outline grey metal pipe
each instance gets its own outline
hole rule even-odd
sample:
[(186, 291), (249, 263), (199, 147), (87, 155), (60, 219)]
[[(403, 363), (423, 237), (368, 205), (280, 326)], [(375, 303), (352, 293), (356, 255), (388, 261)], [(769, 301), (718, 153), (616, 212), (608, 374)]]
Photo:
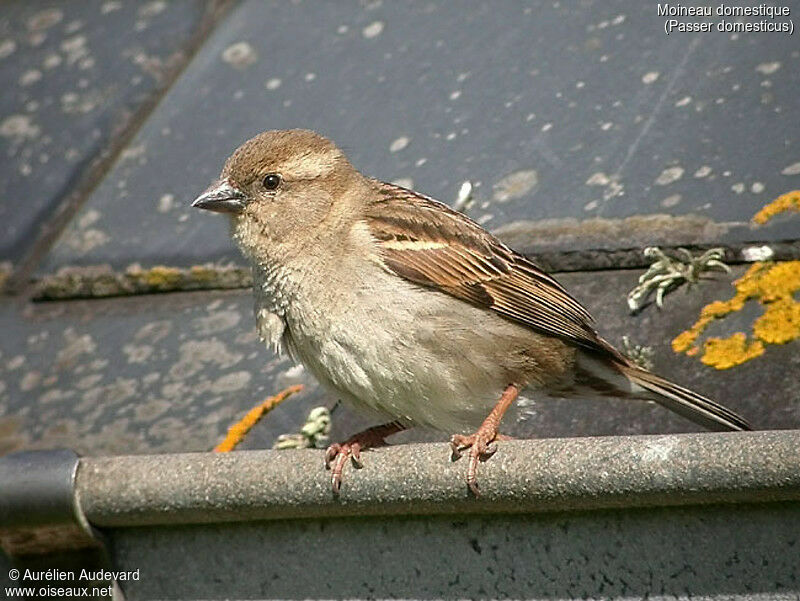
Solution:
[(125, 526), (310, 517), (409, 514), (499, 513), (724, 503), (800, 500), (800, 431), (767, 431), (759, 432), (504, 441), (495, 456), (479, 468), (480, 498), (471, 497), (464, 483), (465, 460), (450, 462), (447, 444), (399, 445), (364, 453), (364, 469), (348, 469), (340, 497), (333, 497), (320, 450), (250, 451), (219, 453), (82, 458), (77, 475), (78, 500), (86, 516), (96, 526)]

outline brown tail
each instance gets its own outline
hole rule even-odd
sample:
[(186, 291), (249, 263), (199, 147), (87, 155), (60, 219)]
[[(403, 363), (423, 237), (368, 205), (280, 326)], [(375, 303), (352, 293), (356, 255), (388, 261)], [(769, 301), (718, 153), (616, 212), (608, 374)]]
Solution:
[(722, 431), (731, 430), (752, 430), (751, 426), (741, 417), (719, 404), (688, 389), (684, 388), (656, 375), (632, 365), (618, 365), (618, 369), (630, 380), (635, 384), (652, 393), (654, 401), (692, 421), (712, 430)]

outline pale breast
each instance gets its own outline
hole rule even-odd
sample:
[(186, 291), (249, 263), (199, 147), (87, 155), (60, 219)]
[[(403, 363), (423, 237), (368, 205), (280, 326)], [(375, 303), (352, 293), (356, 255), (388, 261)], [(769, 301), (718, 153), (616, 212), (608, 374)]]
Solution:
[[(564, 352), (548, 350), (553, 345), (528, 329), (439, 292), (422, 288), (377, 268), (362, 267), (356, 281), (337, 284), (321, 278), (307, 284), (286, 309), (284, 339), (287, 348), (325, 385), (347, 402), (381, 414), (388, 420), (399, 419), (411, 425), (423, 425), (450, 432), (463, 431), (474, 428), (484, 419), (506, 386), (511, 383), (539, 385), (565, 371), (572, 355), (565, 345), (555, 344)], [(320, 298), (328, 298), (328, 303), (310, 302)]]

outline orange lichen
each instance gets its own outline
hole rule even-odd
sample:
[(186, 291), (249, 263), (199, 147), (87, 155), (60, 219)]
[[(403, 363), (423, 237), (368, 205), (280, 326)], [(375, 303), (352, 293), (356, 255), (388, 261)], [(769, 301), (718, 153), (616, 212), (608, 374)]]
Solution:
[(303, 385), (295, 385), (287, 388), (275, 395), (268, 398), (252, 409), (241, 419), (230, 427), (224, 440), (217, 445), (214, 449), (215, 452), (227, 452), (231, 451), (239, 444), (254, 425), (267, 413), (276, 407), (282, 402), (292, 395), (302, 390)]
[[(673, 339), (672, 347), (675, 352), (694, 356), (703, 351), (702, 362), (718, 369), (727, 369), (764, 354), (765, 344), (783, 344), (800, 338), (800, 302), (794, 298), (800, 289), (800, 261), (795, 260), (777, 263), (763, 262), (754, 263), (743, 276), (733, 283), (737, 293), (728, 301), (714, 301), (703, 308), (697, 321), (689, 328)], [(710, 338), (700, 347), (697, 343), (699, 337), (712, 322), (733, 312), (740, 311), (749, 300), (755, 300), (764, 306), (764, 312), (753, 324), (752, 339), (740, 331), (726, 338)], [(759, 211), (753, 218), (754, 223), (762, 224), (781, 212), (790, 211), (800, 211), (800, 189), (782, 195)]]
[(752, 221), (760, 225), (764, 224), (777, 214), (788, 211), (800, 211), (800, 190), (795, 190), (782, 195), (764, 207), (753, 216)]
[(772, 344), (783, 344), (800, 337), (800, 303), (796, 302), (791, 299), (783, 298), (768, 305), (764, 314), (756, 320), (753, 326), (753, 332), (757, 338)]
[(793, 298), (800, 289), (800, 261), (788, 261), (779, 263), (758, 262), (753, 264), (743, 276), (734, 282), (736, 293), (729, 301), (714, 301), (703, 308), (697, 321), (688, 329), (677, 336), (672, 342), (673, 351), (694, 355), (699, 352), (697, 340), (710, 323), (731, 313), (741, 310), (749, 299), (756, 300), (765, 306), (765, 312), (753, 324), (754, 340), (747, 340), (745, 334), (738, 333), (724, 339), (716, 338), (705, 341), (702, 362), (718, 369), (727, 369), (763, 354), (764, 348), (763, 343), (782, 344), (800, 338), (800, 303)]
[(705, 364), (720, 370), (730, 368), (750, 360), (764, 353), (764, 345), (760, 340), (748, 341), (744, 333), (738, 332), (727, 338), (711, 338), (705, 342), (704, 354), (701, 360)]

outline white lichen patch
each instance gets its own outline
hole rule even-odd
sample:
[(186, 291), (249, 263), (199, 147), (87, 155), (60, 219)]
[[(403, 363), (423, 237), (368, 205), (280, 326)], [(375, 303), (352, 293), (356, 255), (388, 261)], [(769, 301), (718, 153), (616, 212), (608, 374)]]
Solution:
[(675, 194), (669, 196), (665, 198), (661, 201), (661, 206), (668, 208), (673, 207), (680, 203), (683, 197), (679, 194)]
[(120, 161), (133, 161), (142, 158), (145, 154), (147, 149), (146, 144), (143, 142), (138, 144), (129, 146), (124, 149), (120, 154)]
[(122, 2), (119, 0), (110, 0), (103, 3), (101, 7), (101, 14), (107, 14), (113, 12), (122, 8)]
[(93, 89), (81, 94), (74, 92), (68, 92), (63, 94), (60, 99), (62, 111), (67, 114), (87, 114), (103, 104), (107, 97), (108, 93), (98, 89)]
[(232, 311), (219, 311), (208, 316), (193, 319), (191, 323), (197, 334), (202, 336), (206, 336), (224, 331), (234, 327), (240, 323), (241, 316), (238, 312)]
[(167, 8), (167, 3), (163, 0), (155, 0), (146, 3), (138, 9), (138, 14), (140, 18), (151, 18), (163, 12)]
[(27, 26), (30, 31), (40, 31), (45, 30), (59, 23), (63, 18), (63, 11), (57, 8), (51, 8), (39, 11), (30, 17), (27, 22)]
[(609, 184), (611, 180), (605, 173), (601, 172), (596, 172), (589, 177), (586, 181), (586, 185), (591, 186), (605, 186)]
[(95, 359), (88, 363), (88, 368), (93, 371), (97, 371), (105, 369), (109, 363), (108, 359)]
[(660, 175), (656, 178), (655, 183), (657, 185), (668, 185), (681, 179), (684, 173), (684, 169), (679, 166), (675, 166), (663, 170)]
[(168, 411), (171, 406), (170, 403), (163, 399), (155, 399), (151, 398), (141, 403), (137, 403), (134, 409), (134, 416), (137, 421), (152, 421), (159, 417)]
[(88, 355), (93, 354), (96, 350), (96, 345), (91, 335), (87, 334), (79, 335), (73, 327), (69, 327), (63, 332), (64, 346), (57, 353), (55, 362), (57, 370), (64, 370), (73, 369), (83, 355)]
[(283, 81), (279, 78), (271, 78), (265, 82), (265, 88), (270, 91), (278, 89), (281, 85)]
[(80, 390), (87, 390), (96, 386), (102, 381), (103, 377), (101, 374), (91, 374), (81, 378), (76, 382), (75, 387)]
[(242, 370), (223, 375), (214, 382), (211, 387), (211, 391), (218, 394), (231, 393), (246, 388), (249, 384), (251, 380), (251, 373)]
[(86, 37), (83, 35), (77, 35), (63, 41), (59, 48), (65, 53), (67, 64), (71, 66), (88, 57), (89, 53), (88, 49), (86, 46)]
[(19, 386), (20, 390), (24, 392), (28, 392), (32, 390), (38, 386), (41, 382), (42, 376), (41, 372), (34, 370), (28, 372), (24, 375), (20, 381)]
[(363, 38), (371, 39), (376, 37), (381, 34), (384, 28), (385, 24), (381, 21), (374, 21), (368, 25), (363, 28), (362, 32)]
[(163, 213), (167, 213), (175, 207), (173, 194), (164, 194), (159, 198), (157, 208), (158, 212)]
[(0, 59), (4, 59), (14, 53), (17, 47), (16, 42), (11, 39), (7, 39), (0, 41)]
[(48, 405), (56, 403), (60, 401), (68, 399), (74, 396), (74, 391), (65, 391), (55, 388), (48, 390), (38, 397), (37, 404), (40, 405)]
[(96, 223), (101, 218), (101, 213), (97, 210), (92, 208), (87, 210), (77, 218), (77, 224), (80, 229), (85, 229)]
[(140, 364), (144, 363), (149, 359), (153, 352), (154, 348), (149, 345), (141, 345), (127, 344), (122, 347), (123, 354), (124, 353), (129, 364)]
[(774, 253), (773, 249), (767, 245), (763, 245), (759, 246), (747, 247), (742, 250), (742, 256), (744, 260), (750, 262), (761, 261), (765, 261), (769, 260), (773, 257)]
[(395, 139), (390, 145), (389, 150), (393, 153), (398, 152), (402, 150), (408, 146), (410, 140), (407, 136), (402, 136)]
[(764, 75), (769, 75), (775, 73), (781, 67), (781, 63), (778, 61), (774, 61), (772, 62), (767, 62), (759, 64), (755, 69), (758, 72)]
[(148, 430), (148, 437), (157, 440), (171, 441), (174, 445), (176, 434), (186, 431), (186, 424), (181, 420), (171, 417), (165, 417), (156, 421)]
[(642, 82), (646, 84), (651, 84), (658, 80), (660, 73), (656, 71), (652, 71), (647, 73), (642, 76)]
[(9, 371), (13, 371), (20, 368), (25, 363), (26, 359), (25, 355), (18, 355), (6, 361), (6, 369)]
[(84, 23), (81, 19), (73, 19), (67, 23), (64, 27), (64, 32), (67, 34), (72, 34), (78, 31), (83, 27)]
[(792, 176), (795, 175), (800, 175), (800, 162), (796, 162), (784, 168), (781, 172), (784, 175)]
[(246, 68), (256, 62), (258, 57), (256, 51), (249, 43), (243, 41), (232, 44), (223, 51), (222, 56), (223, 61), (238, 69)]
[(134, 340), (139, 342), (146, 341), (152, 344), (155, 344), (167, 337), (171, 331), (172, 325), (170, 321), (163, 320), (152, 322), (141, 327), (134, 335)]
[(712, 167), (705, 165), (697, 169), (694, 173), (694, 177), (699, 179), (704, 178), (708, 176), (712, 173)]
[(493, 188), (493, 200), (500, 202), (504, 202), (522, 197), (533, 189), (538, 184), (538, 172), (533, 169), (515, 171), (496, 182)]
[(7, 117), (0, 123), (0, 136), (14, 139), (18, 141), (23, 141), (27, 139), (33, 139), (37, 137), (41, 131), (39, 126), (35, 124), (29, 115), (15, 114)]
[(98, 229), (91, 228), (91, 229), (80, 230), (72, 229), (65, 233), (63, 237), (63, 243), (80, 253), (85, 253), (91, 250), (107, 243), (110, 239), (106, 233)]
[(20, 76), (19, 81), (19, 85), (23, 87), (31, 85), (41, 80), (42, 76), (42, 72), (37, 69), (31, 69), (26, 71)]
[(117, 378), (115, 381), (107, 385), (88, 389), (83, 393), (81, 401), (75, 409), (79, 412), (87, 411), (101, 403), (102, 403), (104, 408), (116, 405), (120, 405), (133, 398), (137, 395), (138, 389), (138, 384), (137, 380), (129, 378)]
[(223, 369), (231, 367), (242, 359), (242, 354), (230, 351), (225, 343), (215, 338), (189, 341), (180, 345), (180, 359), (169, 370), (169, 376), (174, 380), (182, 380), (195, 375), (211, 364)]
[(303, 365), (298, 363), (292, 366), (286, 370), (283, 374), (284, 377), (290, 379), (295, 379), (299, 380), (303, 377), (305, 373), (305, 369)]

